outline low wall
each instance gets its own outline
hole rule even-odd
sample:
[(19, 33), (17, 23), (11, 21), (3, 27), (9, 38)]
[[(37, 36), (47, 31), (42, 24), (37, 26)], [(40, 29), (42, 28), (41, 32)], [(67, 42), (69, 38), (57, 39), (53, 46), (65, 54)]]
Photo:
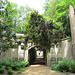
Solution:
[[(47, 50), (43, 53), (45, 53), (45, 57), (47, 66), (49, 66), (53, 63), (63, 59), (64, 58), (71, 59), (71, 61), (74, 57), (73, 56), (72, 43), (73, 42), (69, 39), (65, 39), (67, 40), (63, 40), (59, 43), (55, 45), (55, 44), (51, 46), (50, 51)], [(25, 51), (21, 49), (21, 44), (20, 46), (19, 44), (18, 49), (11, 49), (11, 48), (7, 51), (6, 52), (2, 52), (2, 55), (1, 53), (0, 58), (8, 58), (13, 57), (19, 60), (22, 59), (23, 60), (27, 60), (28, 62), (29, 57), (28, 52), (29, 54), (28, 50)]]
[(17, 59), (17, 49), (14, 49), (10, 48), (10, 49), (6, 51), (1, 53), (0, 58), (7, 58), (5, 59), (12, 58), (13, 57)]
[[(73, 54), (72, 45), (72, 41), (69, 39), (65, 39), (67, 40), (62, 40), (61, 42), (56, 44), (55, 46), (55, 44), (51, 46), (50, 51), (47, 51), (47, 64), (48, 66), (51, 65), (51, 64), (61, 60), (65, 58), (73, 60)], [(49, 62), (50, 62), (50, 63), (49, 64)]]

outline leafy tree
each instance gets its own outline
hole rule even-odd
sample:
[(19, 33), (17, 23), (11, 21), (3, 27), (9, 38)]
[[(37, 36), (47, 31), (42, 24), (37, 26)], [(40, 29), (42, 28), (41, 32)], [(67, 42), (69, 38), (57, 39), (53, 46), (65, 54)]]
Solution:
[(56, 20), (56, 4), (57, 4), (61, 1), (59, 0), (45, 0), (44, 9), (45, 9), (44, 14), (44, 15), (53, 19), (54, 20)]
[(38, 14), (38, 12), (34, 10), (34, 11), (31, 12), (29, 18), (28, 19), (28, 23), (24, 25), (23, 26), (25, 30), (25, 35), (27, 36), (28, 42), (30, 40), (35, 43), (38, 44), (47, 49), (51, 49), (50, 48), (51, 43), (55, 43), (60, 40), (58, 38), (59, 36), (62, 32), (62, 28), (59, 27), (61, 26), (57, 23), (56, 23), (52, 20), (46, 21), (46, 20), (43, 16), (43, 15)]
[(64, 32), (63, 30), (64, 34), (66, 34), (68, 36), (72, 35), (70, 33), (70, 28), (69, 15), (69, 6), (72, 5), (75, 7), (75, 3), (74, 5), (75, 1), (73, 0), (74, 1), (70, 0), (69, 1), (67, 0), (61, 0), (61, 2), (60, 3), (56, 5), (56, 10), (57, 8), (56, 14), (57, 16), (56, 21), (60, 21), (62, 24), (64, 28)]
[(73, 0), (68, 0), (70, 1), (66, 0), (46, 0), (44, 7), (45, 11), (45, 16), (49, 17), (56, 21), (57, 22), (59, 22), (62, 26), (63, 24), (63, 29), (64, 27), (63, 31), (63, 35), (70, 36), (71, 35), (70, 32), (71, 32), (70, 29), (69, 14), (69, 5), (73, 5), (75, 8), (75, 3), (74, 5), (75, 1)]
[[(1, 0), (1, 4), (0, 8), (1, 6), (0, 13), (0, 18), (1, 16), (0, 20), (1, 18), (0, 23), (0, 53), (3, 51), (9, 50), (7, 49), (13, 46), (12, 39), (15, 39), (15, 31), (14, 33), (15, 24), (14, 23), (16, 19), (15, 18), (17, 14), (17, 10), (15, 9), (17, 9), (17, 5), (9, 2), (9, 1), (6, 0), (6, 1)], [(3, 8), (3, 12), (2, 10)]]
[(18, 11), (18, 16), (16, 26), (15, 32), (20, 33), (24, 33), (24, 31), (22, 30), (24, 30), (22, 26), (23, 25), (26, 23), (27, 23), (27, 17), (32, 9), (30, 7), (26, 6), (20, 6), (20, 9), (18, 9), (17, 13)]

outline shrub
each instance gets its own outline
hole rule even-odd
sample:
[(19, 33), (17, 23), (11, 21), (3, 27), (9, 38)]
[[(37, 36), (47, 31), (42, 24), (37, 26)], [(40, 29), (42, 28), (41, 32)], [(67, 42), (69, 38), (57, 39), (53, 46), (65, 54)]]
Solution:
[(13, 70), (19, 70), (20, 68), (24, 68), (27, 64), (28, 66), (28, 62), (24, 61), (18, 61), (20, 62), (17, 61), (13, 63), (12, 62), (11, 66)]
[(24, 67), (28, 65), (30, 63), (27, 61), (20, 61), (21, 68), (22, 67)]
[(21, 66), (20, 62), (15, 62), (11, 64), (12, 69), (15, 70), (17, 70), (22, 67)]
[(14, 72), (10, 67), (8, 70), (8, 74), (10, 74), (10, 75), (14, 73)]
[[(11, 58), (10, 59), (0, 59), (0, 73), (4, 72), (5, 69), (8, 70), (8, 73), (12, 74), (14, 71), (19, 71), (19, 72), (22, 71), (22, 68), (25, 68), (25, 66), (27, 66), (29, 63), (27, 61), (16, 61), (15, 59)], [(15, 70), (13, 71), (13, 70)], [(21, 70), (20, 69), (21, 69)]]
[(5, 59), (3, 58), (4, 59), (0, 59), (0, 67), (5, 64)]
[(20, 69), (19, 69), (18, 73), (20, 73), (25, 70), (26, 70), (26, 68), (22, 68)]
[(72, 63), (68, 66), (71, 66), (69, 68), (69, 72), (75, 73), (75, 62), (73, 61), (69, 62)]
[(62, 72), (70, 72), (75, 73), (75, 62), (71, 60), (65, 59), (61, 60), (63, 61), (59, 61), (57, 65), (53, 65), (52, 68), (54, 70)]
[(4, 73), (5, 69), (5, 66), (1, 66), (0, 71), (0, 73)]
[(0, 69), (0, 73), (4, 73), (5, 69), (1, 68)]
[(52, 64), (51, 68), (53, 69), (51, 70), (56, 70), (56, 68), (57, 64)]

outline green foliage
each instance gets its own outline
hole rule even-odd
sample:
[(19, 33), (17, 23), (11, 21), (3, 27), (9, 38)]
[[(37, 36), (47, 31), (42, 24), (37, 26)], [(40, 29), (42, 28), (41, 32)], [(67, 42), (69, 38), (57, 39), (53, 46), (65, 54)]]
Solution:
[(25, 45), (21, 45), (21, 49), (23, 50), (27, 50), (26, 49)]
[(4, 73), (5, 69), (5, 66), (1, 65), (0, 68), (0, 73)]
[(66, 59), (61, 60), (63, 61), (59, 61), (57, 65), (54, 64), (52, 67), (52, 69), (57, 71), (64, 72), (70, 72), (75, 73), (75, 61), (70, 60)]
[(52, 70), (56, 70), (56, 68), (57, 64), (52, 64), (51, 68)]
[[(64, 29), (63, 30), (63, 35), (64, 37), (72, 35), (69, 33), (71, 33), (70, 28), (69, 14), (69, 6), (72, 5), (73, 5), (75, 9), (75, 3), (74, 5), (75, 1), (75, 0), (72, 1), (72, 0), (67, 1), (69, 0), (46, 0), (45, 3), (44, 8), (45, 10), (44, 15), (50, 18), (51, 18), (57, 22), (60, 22), (62, 25)], [(64, 36), (65, 35), (67, 36)]]
[(20, 33), (24, 33), (24, 30), (22, 26), (26, 23), (27, 23), (27, 16), (29, 16), (29, 13), (32, 9), (29, 7), (27, 6), (23, 7), (25, 6), (20, 6), (20, 7), (17, 11), (18, 13), (17, 24), (15, 28), (15, 32)]
[(33, 42), (37, 43), (38, 45), (38, 43), (45, 48), (50, 48), (50, 44), (53, 42), (55, 42), (59, 40), (58, 37), (60, 36), (61, 39), (61, 36), (60, 35), (62, 35), (63, 27), (59, 24), (61, 23), (54, 22), (54, 21), (50, 19), (48, 21), (42, 16), (44, 15), (41, 15), (35, 10), (31, 12), (29, 17), (28, 18), (28, 23), (24, 25), (23, 26), (25, 30), (25, 34), (29, 42), (31, 40)]
[(14, 73), (14, 69), (13, 71), (10, 67), (8, 70), (8, 74), (12, 75)]
[(20, 62), (15, 61), (17, 62), (11, 63), (11, 66), (14, 71), (15, 70), (19, 70), (20, 68), (24, 68), (27, 64), (28, 66), (28, 62), (24, 61), (18, 61)]
[(8, 59), (0, 59), (0, 67), (3, 66), (5, 66), (6, 69), (11, 66), (11, 64), (15, 62), (15, 59), (13, 58), (9, 58), (11, 59), (6, 60)]
[(44, 15), (55, 20), (56, 18), (56, 4), (58, 4), (58, 0), (45, 0), (44, 8), (45, 10)]
[(0, 73), (5, 72), (3, 71), (8, 70), (8, 73), (11, 74), (15, 71), (20, 71), (21, 73), (24, 69), (29, 63), (26, 61), (17, 61), (13, 58), (9, 58), (11, 59), (0, 59)]
[(3, 19), (1, 20), (0, 21), (0, 54), (3, 50), (4, 51), (8, 50), (8, 48), (12, 47), (13, 43), (12, 45), (12, 40), (10, 39), (15, 39), (13, 40), (14, 42), (16, 38), (14, 30), (15, 26), (14, 22), (15, 22), (16, 19), (14, 18), (17, 16), (17, 12), (16, 8), (17, 10), (17, 5), (6, 0), (5, 1), (1, 1), (1, 4), (4, 10), (3, 11), (1, 10), (2, 8), (0, 10), (0, 19)]
[[(32, 9), (31, 8), (27, 6), (25, 7), (21, 6), (19, 10), (17, 7), (17, 4), (10, 2), (7, 0), (3, 1), (3, 0), (0, 1), (1, 8), (0, 9), (0, 55), (2, 51), (5, 51), (10, 49), (8, 48), (13, 48), (18, 47), (12, 43), (16, 41), (16, 37), (15, 32), (22, 33), (23, 33), (23, 29), (24, 30), (22, 26), (23, 25), (27, 22), (27, 17), (29, 13)], [(20, 38), (23, 39), (25, 38)], [(5, 10), (2, 10), (3, 9)]]
[(0, 68), (0, 73), (4, 73), (5, 69), (4, 68)]
[(21, 72), (26, 70), (26, 68), (22, 68), (21, 69), (20, 68), (18, 72), (20, 75)]

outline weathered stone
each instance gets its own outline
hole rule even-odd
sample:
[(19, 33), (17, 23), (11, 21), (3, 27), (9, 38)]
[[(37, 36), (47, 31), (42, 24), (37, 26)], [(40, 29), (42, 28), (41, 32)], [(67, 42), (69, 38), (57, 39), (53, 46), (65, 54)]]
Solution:
[(73, 58), (75, 61), (75, 14), (74, 9), (72, 5), (70, 5), (69, 10), (70, 21), (71, 31), (72, 40), (73, 52)]

